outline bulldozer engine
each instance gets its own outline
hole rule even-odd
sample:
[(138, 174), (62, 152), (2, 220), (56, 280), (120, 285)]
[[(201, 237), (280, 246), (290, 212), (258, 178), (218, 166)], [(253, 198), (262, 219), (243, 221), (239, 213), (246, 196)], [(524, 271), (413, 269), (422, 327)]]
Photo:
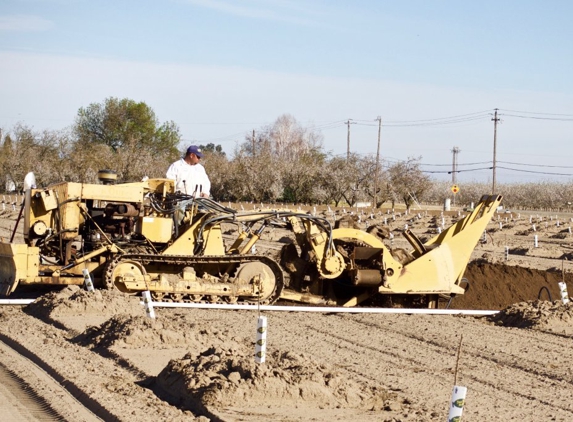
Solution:
[[(424, 244), (410, 231), (403, 233), (412, 247), (411, 251), (391, 251), (380, 238), (371, 233), (355, 228), (333, 228), (326, 218), (285, 209), (238, 212), (207, 198), (200, 198), (175, 192), (174, 181), (167, 179), (151, 179), (135, 183), (101, 185), (65, 182), (26, 192), (23, 213), (24, 244), (0, 242), (0, 294), (8, 296), (20, 285), (48, 284), (55, 285), (84, 284), (84, 270), (88, 270), (95, 285), (133, 294), (149, 290), (155, 300), (192, 302), (233, 303), (241, 302), (271, 304), (279, 300), (312, 304), (354, 306), (374, 297), (426, 298), (424, 307), (435, 302), (437, 296), (465, 293), (461, 281), (472, 251), (502, 198), (485, 195), (469, 215)], [(289, 229), (292, 239), (274, 257), (252, 253), (264, 231), (274, 227)]]

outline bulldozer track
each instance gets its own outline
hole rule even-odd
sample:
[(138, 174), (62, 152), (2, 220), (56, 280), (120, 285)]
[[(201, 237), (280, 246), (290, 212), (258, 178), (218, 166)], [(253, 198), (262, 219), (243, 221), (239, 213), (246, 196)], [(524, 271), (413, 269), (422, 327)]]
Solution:
[[(263, 263), (272, 270), (276, 283), (271, 294), (262, 300), (233, 296), (222, 296), (214, 297), (188, 291), (158, 292), (151, 291), (154, 301), (161, 302), (200, 303), (216, 303), (220, 304), (239, 303), (250, 303), (271, 304), (278, 300), (284, 286), (284, 275), (280, 265), (270, 258), (264, 256), (246, 255), (218, 256), (187, 256), (144, 254), (125, 254), (119, 256), (110, 262), (105, 271), (104, 286), (109, 289), (116, 288), (113, 278), (114, 269), (124, 261), (134, 261), (141, 264), (144, 268), (153, 263), (180, 267), (182, 266), (197, 267), (209, 265), (225, 266), (242, 265), (250, 263)], [(234, 273), (225, 283), (233, 284), (235, 277)]]

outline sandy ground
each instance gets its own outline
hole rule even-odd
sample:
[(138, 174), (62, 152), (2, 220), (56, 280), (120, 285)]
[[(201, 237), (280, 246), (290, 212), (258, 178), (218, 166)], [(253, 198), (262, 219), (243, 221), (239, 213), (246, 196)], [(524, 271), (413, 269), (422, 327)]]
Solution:
[[(266, 363), (254, 363), (254, 345), (258, 311), (242, 311), (156, 308), (156, 319), (147, 318), (138, 298), (103, 290), (90, 293), (73, 286), (44, 293), (33, 305), (0, 307), (0, 410), (12, 420), (58, 420), (81, 421), (101, 420), (296, 421), (446, 421), (454, 384), (468, 388), (463, 421), (510, 420), (573, 420), (573, 371), (570, 367), (573, 307), (561, 303), (557, 282), (564, 280), (571, 285), (571, 215), (498, 214), (488, 227), (485, 242), (477, 245), (466, 273), (471, 287), (465, 296), (454, 298), (451, 308), (500, 310), (494, 316), (359, 314), (313, 313), (265, 311), (268, 323)], [(440, 213), (413, 210), (409, 215), (362, 215), (357, 224), (364, 228), (386, 218), (395, 234), (393, 246), (406, 247), (398, 232), (407, 224), (420, 237), (433, 235), (442, 222)], [(12, 212), (0, 216), (0, 237), (8, 238), (16, 217)], [(456, 211), (443, 216), (446, 227), (459, 218)], [(267, 233), (264, 241), (272, 243), (283, 236), (279, 233)]]

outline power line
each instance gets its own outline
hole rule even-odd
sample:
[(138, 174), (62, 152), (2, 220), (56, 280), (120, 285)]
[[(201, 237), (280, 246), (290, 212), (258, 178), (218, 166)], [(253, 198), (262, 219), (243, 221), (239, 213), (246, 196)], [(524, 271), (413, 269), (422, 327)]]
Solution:
[(564, 168), (573, 169), (573, 166), (562, 166), (550, 165), (534, 164), (518, 163), (514, 162), (498, 161), (498, 163), (502, 163), (506, 164), (517, 165), (534, 167), (551, 168)]
[[(489, 118), (489, 114), (484, 114), (478, 116), (455, 119), (446, 120), (424, 121), (406, 121), (399, 123), (395, 123), (389, 122), (384, 124), (384, 126), (395, 127), (417, 127), (436, 126), (445, 125), (475, 121), (480, 120), (484, 120)], [(377, 126), (376, 124), (368, 123), (362, 123), (358, 122), (357, 124), (364, 126)]]
[[(573, 173), (565, 173), (545, 172), (529, 170), (519, 169), (501, 166), (497, 166), (497, 169), (502, 169), (517, 172), (524, 173), (541, 175), (560, 176), (573, 176)], [(480, 168), (461, 170), (457, 170), (456, 173), (462, 173), (486, 170), (490, 170), (494, 167), (484, 167)], [(451, 174), (453, 171), (442, 171), (420, 170), (424, 173), (435, 174)]]
[[(484, 167), (482, 168), (471, 169), (461, 170), (456, 170), (455, 172), (457, 173), (478, 171), (485, 170), (490, 170), (493, 168), (491, 167)], [(454, 173), (450, 170), (451, 171), (438, 171), (424, 170), (420, 170), (424, 173), (437, 174), (450, 174)]]
[(573, 117), (569, 118), (558, 118), (548, 117), (528, 116), (520, 115), (503, 113), (502, 115), (508, 117), (514, 117), (526, 119), (542, 120), (557, 121), (573, 121)]
[[(457, 166), (477, 165), (484, 164), (488, 164), (492, 162), (493, 161), (482, 161), (484, 162), (466, 163), (457, 163)], [(421, 163), (421, 165), (426, 166), (446, 166), (448, 167), (452, 165), (450, 164), (427, 164)]]
[(530, 170), (518, 169), (511, 168), (499, 166), (497, 168), (513, 171), (525, 173), (537, 174), (548, 175), (569, 176), (573, 176), (573, 174), (567, 173), (563, 173), (543, 172)]
[(511, 112), (515, 113), (530, 114), (540, 115), (557, 116), (562, 116), (573, 117), (573, 115), (569, 114), (553, 113), (536, 112), (522, 111), (516, 110), (502, 109), (498, 109), (501, 111)]
[[(464, 114), (445, 117), (436, 118), (428, 119), (406, 120), (398, 120), (394, 121), (390, 120), (385, 122), (385, 127), (387, 123), (412, 123), (429, 122), (443, 120), (448, 120), (478, 115), (486, 114), (490, 112), (489, 110), (484, 110), (486, 111), (482, 111)], [(356, 119), (356, 121), (367, 122), (371, 122), (371, 120), (364, 120)]]

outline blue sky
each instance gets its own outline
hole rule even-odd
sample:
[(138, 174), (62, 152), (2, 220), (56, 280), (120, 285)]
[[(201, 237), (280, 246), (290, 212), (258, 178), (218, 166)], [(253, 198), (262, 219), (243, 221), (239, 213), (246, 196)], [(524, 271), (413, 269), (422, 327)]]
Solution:
[[(458, 146), (460, 169), (486, 168), (493, 155), (493, 108), (499, 108), (502, 121), (498, 128), (497, 165), (526, 171), (498, 169), (497, 183), (551, 179), (562, 181), (573, 180), (573, 131), (573, 4), (568, 1), (422, 1), (182, 0), (148, 1), (28, 0), (2, 0), (0, 8), (0, 126), (5, 133), (19, 121), (37, 130), (66, 128), (72, 124), (79, 108), (112, 96), (146, 102), (155, 111), (160, 121), (173, 120), (179, 125), (185, 142), (217, 143), (230, 153), (246, 134), (272, 122), (283, 113), (291, 113), (302, 125), (316, 127), (324, 136), (324, 149), (335, 154), (346, 154), (347, 119), (351, 119), (351, 150), (361, 154), (377, 153), (377, 115), (382, 117), (381, 157), (396, 161), (421, 155), (425, 170), (445, 171), (452, 160), (452, 147)], [(491, 170), (460, 172), (458, 181), (491, 180)]]

